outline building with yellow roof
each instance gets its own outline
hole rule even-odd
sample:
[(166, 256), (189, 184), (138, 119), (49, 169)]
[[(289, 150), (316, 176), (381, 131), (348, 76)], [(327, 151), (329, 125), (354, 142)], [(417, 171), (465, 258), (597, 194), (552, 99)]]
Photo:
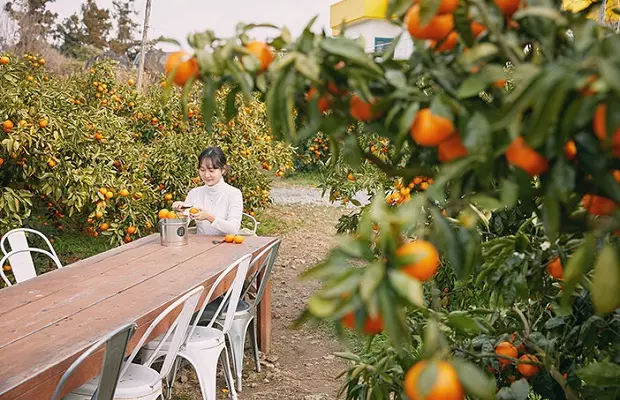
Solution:
[[(401, 26), (395, 25), (386, 19), (386, 15), (388, 0), (341, 0), (331, 5), (330, 10), (330, 25), (334, 36), (340, 35), (343, 24), (346, 28), (344, 32), (347, 37), (356, 38), (361, 38), (364, 42), (365, 48), (367, 52), (381, 51), (391, 43), (393, 39), (404, 31)], [(403, 59), (408, 58), (413, 50), (413, 43), (409, 34), (404, 34), (401, 38), (395, 52), (395, 57)]]

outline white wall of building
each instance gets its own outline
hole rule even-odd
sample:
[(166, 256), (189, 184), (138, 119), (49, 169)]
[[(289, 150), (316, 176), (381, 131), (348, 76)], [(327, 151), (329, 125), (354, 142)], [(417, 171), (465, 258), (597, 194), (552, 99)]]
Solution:
[(357, 38), (361, 37), (364, 39), (366, 52), (373, 52), (375, 49), (375, 38), (393, 38), (404, 32), (395, 51), (395, 58), (400, 59), (408, 59), (413, 51), (413, 42), (410, 36), (405, 29), (389, 22), (385, 20), (376, 19), (371, 19), (349, 24), (345, 31), (345, 36), (351, 38)]

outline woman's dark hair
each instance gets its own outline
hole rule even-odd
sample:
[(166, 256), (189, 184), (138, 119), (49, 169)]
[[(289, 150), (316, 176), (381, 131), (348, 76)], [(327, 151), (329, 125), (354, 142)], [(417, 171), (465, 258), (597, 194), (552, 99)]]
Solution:
[(221, 148), (215, 146), (209, 147), (202, 151), (198, 157), (198, 168), (200, 168), (203, 163), (207, 161), (207, 167), (215, 169), (223, 169), (225, 175), (228, 171), (227, 161), (225, 155)]

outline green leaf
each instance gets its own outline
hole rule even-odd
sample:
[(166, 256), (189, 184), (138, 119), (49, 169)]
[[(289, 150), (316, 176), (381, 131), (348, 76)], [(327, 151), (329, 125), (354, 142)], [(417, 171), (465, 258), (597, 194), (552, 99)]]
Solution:
[(455, 328), (462, 333), (470, 336), (474, 334), (477, 334), (484, 330), (486, 331), (486, 328), (479, 323), (476, 319), (472, 317), (467, 315), (464, 311), (456, 311), (448, 314), (448, 324)]
[(478, 73), (471, 75), (465, 79), (459, 88), (457, 94), (459, 98), (466, 98), (476, 96), (485, 89), (492, 83), (498, 80), (506, 79), (506, 74), (502, 66), (495, 64), (489, 64), (481, 69)]
[(326, 299), (319, 296), (316, 293), (309, 299), (307, 307), (312, 314), (318, 318), (328, 318), (334, 313), (338, 306), (339, 299)]
[(433, 319), (429, 319), (426, 327), (424, 330), (424, 335), (423, 339), (424, 347), (424, 354), (429, 356), (434, 355), (439, 347), (441, 333), (438, 322)]
[(441, 4), (441, 0), (424, 0), (420, 2), (420, 26), (426, 26), (430, 21), (437, 13)]
[(618, 382), (620, 382), (620, 365), (607, 361), (597, 362), (581, 368), (576, 371), (577, 376), (584, 381), (588, 385), (600, 387), (609, 386), (617, 386)]
[(468, 150), (468, 154), (481, 155), (486, 155), (492, 150), (492, 136), (489, 122), (481, 113), (476, 112), (467, 120), (465, 130), (462, 135), (464, 145)]
[(454, 359), (452, 362), (457, 372), (459, 379), (468, 395), (485, 400), (488, 399), (490, 400), (495, 398), (496, 388), (495, 379), (491, 376), (489, 376), (482, 371), (475, 365), (469, 362), (459, 359)]
[(373, 296), (377, 288), (381, 282), (385, 274), (385, 266), (381, 261), (377, 261), (368, 265), (365, 272), (362, 277), (359, 287), (360, 289), (360, 295), (365, 302), (369, 302)]
[(558, 236), (560, 227), (560, 206), (557, 200), (551, 196), (548, 195), (544, 197), (542, 210), (543, 214), (543, 222), (545, 229), (546, 233), (550, 243), (554, 243)]
[(345, 138), (342, 154), (344, 158), (345, 162), (355, 169), (359, 168), (362, 164), (363, 158), (362, 152), (358, 145), (356, 136), (350, 135)]
[(311, 58), (303, 54), (298, 54), (295, 61), (295, 66), (298, 71), (304, 76), (314, 82), (318, 82), (320, 78), (320, 67), (317, 62), (315, 58)]
[(597, 312), (600, 315), (608, 314), (620, 307), (620, 265), (618, 262), (617, 252), (613, 245), (608, 243), (605, 246), (598, 257), (595, 266), (591, 293), (592, 301)]
[(557, 26), (565, 26), (567, 23), (567, 21), (558, 10), (549, 7), (537, 6), (528, 6), (528, 7), (518, 11), (513, 15), (513, 19), (518, 20), (528, 17), (541, 17), (553, 20)]
[(420, 307), (424, 307), (424, 295), (422, 285), (419, 281), (398, 270), (389, 270), (389, 276), (390, 282), (398, 294), (409, 301), (413, 305)]
[(213, 131), (213, 118), (217, 107), (216, 100), (216, 91), (215, 84), (213, 80), (209, 78), (205, 78), (203, 81), (204, 86), (203, 93), (202, 109), (203, 119), (206, 129), (209, 133)]
[(596, 239), (592, 234), (586, 236), (582, 244), (573, 254), (570, 258), (563, 273), (564, 277), (564, 287), (560, 303), (561, 307), (567, 310), (570, 308), (572, 294), (576, 286), (580, 281), (583, 274), (588, 271), (591, 267), (596, 254)]
[(326, 38), (320, 42), (323, 50), (330, 54), (347, 59), (377, 74), (382, 74), (381, 68), (375, 63), (370, 58), (359, 44), (350, 39), (342, 37), (335, 37), (331, 38)]
[(481, 43), (476, 46), (472, 48), (469, 52), (465, 53), (460, 56), (459, 61), (462, 64), (468, 69), (472, 66), (485, 59), (497, 54), (499, 50), (494, 44), (488, 43)]

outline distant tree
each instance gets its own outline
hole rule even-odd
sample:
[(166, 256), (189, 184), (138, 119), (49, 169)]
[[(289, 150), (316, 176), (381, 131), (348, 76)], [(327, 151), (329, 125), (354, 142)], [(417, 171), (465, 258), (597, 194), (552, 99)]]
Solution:
[(137, 15), (134, 6), (135, 0), (113, 0), (113, 15), (116, 27), (116, 37), (110, 41), (110, 49), (118, 54), (125, 54), (130, 58), (134, 58), (138, 51), (139, 42), (135, 37), (138, 33), (138, 24), (134, 19)]
[(12, 20), (16, 23), (18, 27), (19, 40), (17, 47), (19, 51), (37, 51), (47, 40), (52, 34), (54, 24), (58, 15), (47, 9), (47, 5), (54, 2), (56, 0), (18, 0), (16, 1), (10, 1), (5, 4), (4, 9)]
[(78, 15), (74, 13), (74, 14), (64, 20), (61, 24), (57, 24), (54, 31), (54, 38), (58, 42), (57, 49), (63, 54), (74, 58), (78, 58), (84, 45), (85, 33), (84, 26)]
[(107, 48), (108, 42), (108, 36), (112, 27), (112, 23), (110, 20), (110, 11), (106, 9), (98, 7), (94, 0), (88, 0), (81, 6), (82, 14), (82, 22), (84, 29), (84, 33), (83, 44), (91, 45), (98, 49), (103, 49)]

